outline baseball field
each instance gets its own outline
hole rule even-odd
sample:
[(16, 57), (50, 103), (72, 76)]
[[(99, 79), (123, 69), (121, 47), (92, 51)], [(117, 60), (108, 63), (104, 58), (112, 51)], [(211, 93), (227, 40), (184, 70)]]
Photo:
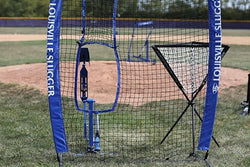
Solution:
[[(51, 131), (47, 96), (46, 63), (46, 28), (0, 28), (0, 134), (0, 166), (57, 166)], [(212, 166), (250, 166), (250, 119), (249, 115), (244, 117), (240, 115), (243, 110), (240, 106), (241, 101), (246, 100), (248, 76), (250, 72), (250, 30), (223, 30), (223, 44), (229, 45), (230, 49), (223, 61), (220, 90), (218, 105), (214, 134), (222, 147), (218, 148), (213, 144), (210, 154), (209, 160)], [(102, 48), (95, 50), (95, 55), (101, 54), (93, 59), (89, 68), (92, 68), (91, 76), (96, 76), (90, 79), (88, 84), (93, 86), (90, 91), (100, 103), (104, 104), (112, 102), (114, 98), (110, 92), (115, 91), (115, 85), (117, 81), (115, 58), (110, 58), (109, 53), (103, 53)], [(160, 163), (156, 166), (187, 166), (185, 163), (176, 163), (172, 164)], [(115, 166), (118, 164), (102, 164), (93, 162), (85, 165), (88, 166)], [(123, 164), (119, 166), (153, 166), (150, 162), (147, 164)], [(200, 163), (192, 162), (188, 166), (200, 166)], [(101, 71), (95, 67), (102, 67)]]

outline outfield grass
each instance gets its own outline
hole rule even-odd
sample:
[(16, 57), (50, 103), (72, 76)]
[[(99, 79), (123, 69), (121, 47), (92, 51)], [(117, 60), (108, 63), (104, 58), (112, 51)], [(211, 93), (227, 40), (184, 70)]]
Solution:
[(0, 42), (0, 66), (5, 66), (21, 64), (41, 63), (45, 63), (46, 61), (46, 41), (25, 41), (23, 42)]
[(47, 30), (47, 28), (45, 27), (0, 27), (0, 34), (44, 34), (42, 35), (46, 34)]
[(242, 37), (246, 36), (250, 36), (250, 29), (241, 29), (243, 30), (235, 29), (223, 29), (223, 36), (244, 36)]
[(230, 45), (230, 48), (228, 52), (224, 58), (222, 62), (222, 66), (230, 67), (235, 68), (237, 68), (245, 70), (250, 70), (250, 46), (242, 45)]
[[(45, 58), (46, 56), (46, 41), (24, 41), (20, 42), (0, 42), (0, 66), (5, 66), (21, 64), (42, 63), (46, 62)], [(230, 45), (230, 48), (228, 52), (222, 62), (222, 66), (237, 68), (245, 70), (250, 70), (250, 46), (242, 45)], [(111, 60), (115, 60), (115, 56), (113, 50), (104, 46), (94, 45), (88, 45), (89, 49), (91, 53), (91, 61), (100, 60), (110, 61)]]
[[(46, 61), (46, 41), (21, 41), (19, 42), (0, 42), (0, 66), (6, 66), (24, 64), (41, 63), (45, 63)], [(115, 60), (115, 57), (113, 49), (108, 48), (104, 46), (98, 45), (89, 45), (88, 47), (91, 53), (91, 61), (100, 60), (98, 61), (104, 60), (106, 61)]]
[[(0, 27), (0, 34), (46, 34), (47, 30), (47, 28), (45, 27), (13, 27)], [(245, 30), (231, 29), (223, 29), (223, 35), (226, 36), (250, 36), (250, 30), (244, 29)], [(117, 30), (119, 34), (121, 34), (121, 32), (119, 33), (119, 27)], [(132, 35), (132, 32), (131, 33)]]
[[(4, 66), (21, 64), (40, 63), (44, 63), (46, 54), (46, 41), (21, 41), (19, 42), (0, 42), (0, 66)], [(223, 61), (222, 64), (224, 66), (243, 69), (246, 70), (250, 67), (250, 46), (242, 45), (230, 45), (230, 49)], [(102, 46), (98, 45), (88, 45), (91, 53), (91, 60), (104, 60), (106, 61), (115, 60), (114, 53), (112, 49)], [(0, 34), (46, 34), (46, 27), (32, 27), (34, 28), (26, 27), (22, 27), (18, 28), (12, 27), (0, 27)], [(250, 30), (237, 30), (226, 29), (222, 31), (224, 36), (250, 36)]]

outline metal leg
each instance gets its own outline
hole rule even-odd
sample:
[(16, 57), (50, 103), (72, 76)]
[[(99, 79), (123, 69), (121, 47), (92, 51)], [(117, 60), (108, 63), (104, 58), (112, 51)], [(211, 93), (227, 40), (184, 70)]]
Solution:
[(189, 107), (191, 104), (188, 104), (184, 111), (182, 113), (178, 118), (176, 121), (167, 133), (164, 137), (160, 143), (161, 144), (165, 141), (168, 136), (172, 131), (174, 128), (178, 123), (186, 112)]
[(194, 102), (192, 105), (192, 131), (193, 145), (193, 150), (192, 154), (195, 154), (196, 150), (195, 147), (196, 149), (195, 142), (195, 117), (194, 112), (195, 114), (194, 109)]
[(249, 115), (250, 113), (250, 74), (248, 74), (248, 83), (247, 96), (248, 107), (248, 111), (247, 111)]
[(94, 104), (94, 100), (92, 99), (88, 99), (87, 101), (89, 104), (89, 145), (88, 150), (89, 152), (93, 152), (94, 150), (94, 130), (93, 125), (94, 127), (93, 116)]
[(59, 163), (59, 167), (62, 167), (63, 165), (62, 153), (57, 153), (57, 159)]
[[(194, 99), (194, 93), (195, 89), (194, 86), (195, 82), (194, 77), (195, 73), (194, 69), (195, 71), (195, 67), (194, 56), (195, 58), (194, 52), (194, 48), (192, 48), (191, 51), (191, 55), (190, 59), (191, 63), (190, 61), (191, 67), (191, 98)], [(195, 112), (194, 105), (196, 103), (192, 102), (191, 107), (192, 105), (192, 130), (193, 146), (193, 150), (192, 154), (195, 154), (196, 150), (195, 147), (196, 149), (195, 144), (195, 114), (194, 116)]]

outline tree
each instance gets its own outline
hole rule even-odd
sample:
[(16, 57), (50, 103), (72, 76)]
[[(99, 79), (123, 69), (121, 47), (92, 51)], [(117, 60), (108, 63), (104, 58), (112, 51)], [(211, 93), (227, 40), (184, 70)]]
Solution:
[[(141, 17), (170, 18), (177, 19), (175, 18), (190, 19), (207, 19), (207, 0), (140, 0), (118, 0), (118, 16), (123, 17)], [(48, 15), (49, 0), (0, 0), (0, 4), (1, 8), (0, 13), (0, 17), (47, 17)], [(250, 19), (250, 0), (221, 0), (222, 10), (222, 19), (239, 19), (243, 20)], [(87, 16), (100, 17), (112, 17), (113, 10), (114, 0), (86, 0), (85, 2), (88, 7), (86, 10)], [(80, 17), (82, 14), (82, 0), (63, 0), (63, 6), (63, 11), (70, 11), (70, 13), (63, 12), (63, 16), (70, 15), (69, 17)], [(66, 8), (68, 10), (64, 10)]]
[(42, 16), (47, 16), (48, 14), (48, 12), (49, 0), (27, 0), (21, 0), (23, 1), (17, 0), (2, 0), (4, 1), (0, 1), (1, 10), (0, 11), (0, 17), (23, 17)]
[(229, 0), (221, 0), (221, 1), (222, 6), (221, 4), (222, 8), (228, 8), (228, 6)]
[(33, 16), (46, 16), (48, 15), (49, 1), (50, 0), (38, 0), (35, 6), (36, 6), (35, 9), (35, 15)]
[(118, 3), (118, 12), (119, 16), (124, 17), (137, 17), (138, 13), (137, 14), (139, 6), (139, 1), (137, 0), (132, 0), (128, 3), (127, 1), (123, 0), (119, 0)]
[(175, 3), (170, 3), (168, 7), (168, 13), (166, 15), (167, 18), (172, 18), (176, 19), (183, 18), (194, 18), (195, 14), (195, 11), (192, 6), (190, 2), (181, 0), (176, 0)]
[(244, 10), (245, 11), (246, 11), (250, 4), (250, 0), (238, 0), (237, 5), (239, 8)]

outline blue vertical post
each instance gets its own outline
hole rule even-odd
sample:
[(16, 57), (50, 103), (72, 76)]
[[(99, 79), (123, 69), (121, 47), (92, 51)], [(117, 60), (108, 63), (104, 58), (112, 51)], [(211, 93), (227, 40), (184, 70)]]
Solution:
[(204, 112), (200, 136), (198, 147), (199, 150), (209, 150), (212, 137), (216, 113), (217, 104), (219, 87), (221, 63), (222, 55), (221, 56), (222, 39), (222, 35), (221, 12), (221, 1), (219, 0), (210, 0), (209, 2), (208, 0), (209, 16), (209, 60), (207, 80), (207, 90), (205, 103)]
[(94, 101), (95, 103), (94, 99), (88, 99), (87, 101), (89, 105), (89, 146), (88, 151), (94, 151), (94, 131), (93, 124), (94, 126), (93, 121), (93, 117), (94, 105)]
[[(88, 113), (84, 112), (84, 139), (87, 139), (87, 114)], [(84, 110), (86, 110), (86, 100), (84, 103)]]
[(137, 25), (136, 23), (133, 28), (132, 38), (131, 39), (129, 47), (128, 56), (128, 62), (130, 62), (130, 57), (132, 56), (130, 56), (132, 48), (132, 46), (134, 38), (135, 29)]

